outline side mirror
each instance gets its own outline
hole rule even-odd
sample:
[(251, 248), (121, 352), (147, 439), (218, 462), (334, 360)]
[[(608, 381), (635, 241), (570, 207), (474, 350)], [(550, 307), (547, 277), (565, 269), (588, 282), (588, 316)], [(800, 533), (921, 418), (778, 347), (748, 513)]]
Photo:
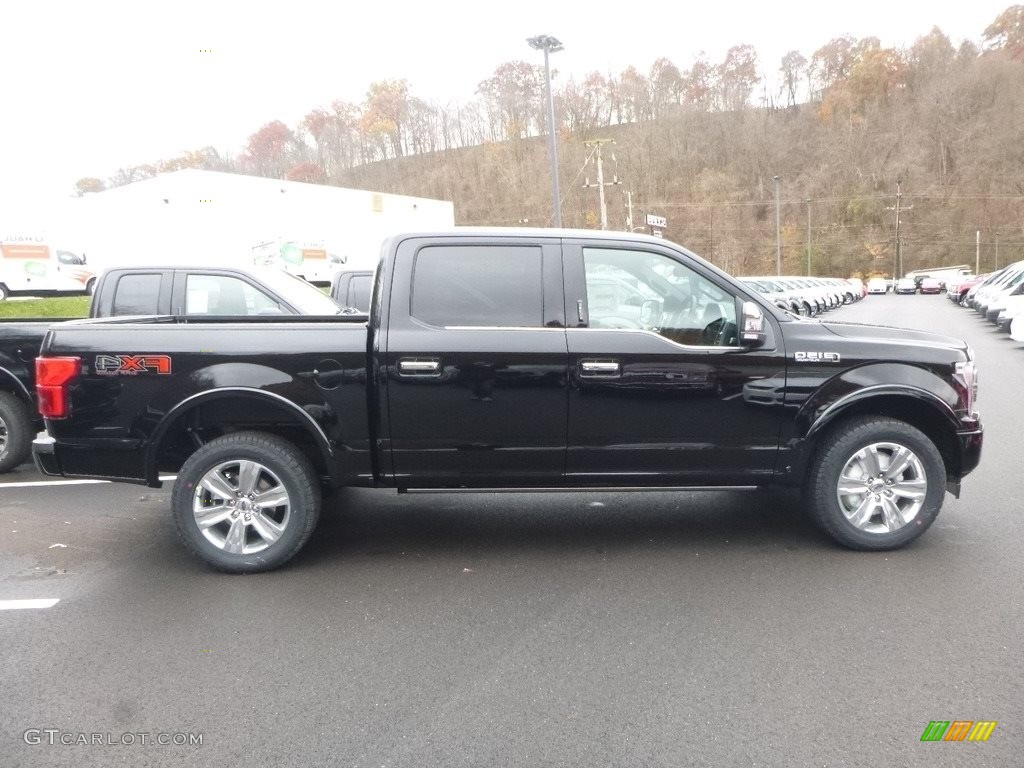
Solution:
[(650, 328), (659, 325), (663, 310), (663, 305), (661, 301), (656, 299), (644, 300), (641, 305), (639, 318), (640, 324), (646, 328)]
[(767, 339), (767, 334), (765, 330), (765, 318), (759, 306), (751, 301), (743, 302), (741, 322), (741, 340), (744, 345), (753, 348), (763, 346)]

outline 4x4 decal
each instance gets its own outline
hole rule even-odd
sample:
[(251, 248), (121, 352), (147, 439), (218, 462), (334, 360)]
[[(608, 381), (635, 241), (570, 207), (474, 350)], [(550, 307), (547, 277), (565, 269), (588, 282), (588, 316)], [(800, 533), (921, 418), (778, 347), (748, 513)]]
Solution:
[(102, 375), (118, 375), (122, 374), (133, 375), (141, 373), (154, 373), (168, 376), (171, 372), (171, 357), (166, 355), (98, 355), (95, 359), (95, 372)]

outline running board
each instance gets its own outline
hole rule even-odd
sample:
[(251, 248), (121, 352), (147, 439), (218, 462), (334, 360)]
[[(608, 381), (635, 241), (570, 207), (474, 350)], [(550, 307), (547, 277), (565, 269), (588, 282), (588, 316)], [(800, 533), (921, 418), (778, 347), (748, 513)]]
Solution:
[(398, 488), (397, 493), (402, 494), (477, 493), (570, 493), (585, 492), (589, 493), (606, 492), (630, 492), (649, 491), (672, 492), (753, 491), (763, 486), (749, 485), (739, 486), (598, 486), (576, 487), (511, 487), (489, 488), (485, 487), (473, 488), (462, 487), (444, 488)]

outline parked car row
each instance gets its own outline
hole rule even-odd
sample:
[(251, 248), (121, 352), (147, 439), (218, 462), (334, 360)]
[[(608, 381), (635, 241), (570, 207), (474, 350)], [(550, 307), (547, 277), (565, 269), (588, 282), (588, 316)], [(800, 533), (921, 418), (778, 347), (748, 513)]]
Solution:
[(834, 308), (860, 300), (868, 293), (864, 283), (856, 278), (846, 280), (837, 278), (779, 276), (749, 276), (737, 278), (751, 286), (779, 307), (799, 315), (814, 316)]
[(963, 298), (959, 303), (976, 311), (988, 321), (996, 325), (999, 330), (1009, 333), (1014, 340), (1024, 341), (1024, 259), (1008, 265), (983, 277), (964, 293)]

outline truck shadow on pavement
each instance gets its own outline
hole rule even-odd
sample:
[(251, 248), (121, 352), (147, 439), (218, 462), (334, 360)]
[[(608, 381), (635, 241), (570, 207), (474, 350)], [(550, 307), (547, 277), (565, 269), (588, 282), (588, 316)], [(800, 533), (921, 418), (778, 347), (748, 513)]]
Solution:
[(488, 554), (556, 550), (562, 553), (619, 552), (651, 547), (709, 551), (739, 547), (786, 550), (810, 549), (833, 552), (837, 549), (802, 513), (796, 491), (510, 494), (439, 494), (398, 496), (393, 492), (347, 489), (325, 503), (318, 529), (294, 563), (300, 567), (358, 556)]

